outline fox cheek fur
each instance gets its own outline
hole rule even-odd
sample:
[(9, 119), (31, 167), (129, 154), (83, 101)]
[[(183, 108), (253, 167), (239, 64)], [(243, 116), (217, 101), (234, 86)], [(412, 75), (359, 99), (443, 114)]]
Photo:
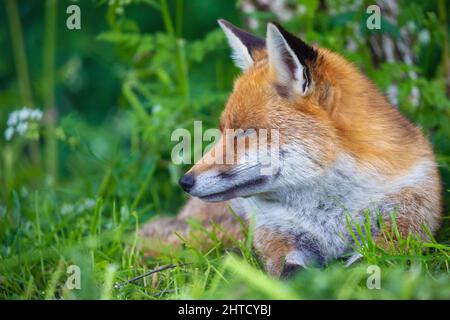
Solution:
[[(314, 264), (322, 265), (349, 252), (351, 240), (346, 223), (348, 218), (357, 223), (365, 222), (367, 210), (381, 213), (389, 226), (389, 213), (396, 211), (396, 223), (400, 232), (405, 235), (412, 231), (424, 236), (423, 225), (435, 232), (441, 220), (441, 185), (434, 156), (431, 147), (420, 131), (393, 107), (366, 77), (342, 57), (325, 49), (310, 46), (278, 25), (269, 23), (265, 40), (254, 36), (220, 19), (220, 24), (229, 42), (235, 63), (244, 72), (235, 82), (234, 89), (221, 116), (221, 129), (276, 129), (279, 133), (279, 151), (276, 156), (279, 168), (273, 175), (263, 176), (260, 172), (260, 164), (254, 158), (231, 165), (217, 165), (210, 161), (199, 161), (180, 181), (183, 189), (195, 197), (214, 203), (206, 204), (192, 197), (178, 218), (164, 222), (164, 229), (177, 228), (185, 219), (198, 217), (206, 225), (223, 220), (231, 234), (239, 234), (238, 222), (234, 222), (226, 207), (230, 204), (244, 219), (255, 214), (254, 247), (264, 260), (269, 274), (285, 276), (298, 268)], [(165, 241), (165, 234), (158, 230), (158, 219), (143, 228), (142, 236)], [(214, 149), (205, 155), (205, 159), (214, 159), (227, 142), (222, 138)], [(377, 232), (376, 224), (372, 223), (375, 236)]]

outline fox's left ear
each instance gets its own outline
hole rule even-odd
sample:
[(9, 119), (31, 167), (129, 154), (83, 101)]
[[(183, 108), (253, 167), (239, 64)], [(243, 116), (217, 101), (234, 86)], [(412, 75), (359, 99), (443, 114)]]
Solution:
[(232, 56), (233, 60), (237, 67), (244, 71), (252, 65), (254, 61), (252, 55), (255, 50), (261, 49), (265, 47), (265, 43), (264, 39), (262, 39), (247, 32), (233, 25), (229, 22), (225, 20), (221, 19), (217, 21), (223, 30), (227, 38), (229, 44), (232, 50)]
[(275, 70), (278, 85), (288, 88), (296, 93), (304, 96), (310, 94), (313, 88), (312, 68), (317, 60), (318, 54), (316, 50), (304, 42), (299, 38), (290, 33), (280, 26), (270, 22), (267, 27), (267, 34), (266, 41), (270, 65)]

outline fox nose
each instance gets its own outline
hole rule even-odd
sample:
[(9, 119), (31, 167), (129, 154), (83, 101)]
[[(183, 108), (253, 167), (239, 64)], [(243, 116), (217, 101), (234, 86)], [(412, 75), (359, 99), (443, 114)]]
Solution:
[(180, 186), (182, 187), (184, 191), (188, 192), (191, 190), (195, 183), (195, 178), (193, 174), (189, 173), (181, 177), (179, 181)]

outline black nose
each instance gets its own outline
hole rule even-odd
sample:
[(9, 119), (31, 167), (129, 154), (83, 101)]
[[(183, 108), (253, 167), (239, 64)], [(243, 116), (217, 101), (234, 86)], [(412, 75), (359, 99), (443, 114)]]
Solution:
[(179, 181), (180, 186), (182, 187), (184, 191), (188, 192), (191, 190), (195, 183), (195, 178), (193, 174), (189, 173), (181, 177)]

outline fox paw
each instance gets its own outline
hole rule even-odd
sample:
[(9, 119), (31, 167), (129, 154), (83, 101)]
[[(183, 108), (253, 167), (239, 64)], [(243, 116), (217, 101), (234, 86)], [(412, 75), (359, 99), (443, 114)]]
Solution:
[(282, 279), (286, 279), (284, 280), (290, 279), (297, 274), (297, 272), (304, 268), (303, 267), (303, 266), (297, 264), (285, 263), (285, 264), (281, 272), (280, 277)]
[(323, 257), (318, 257), (307, 250), (303, 250), (299, 249), (300, 250), (294, 250), (288, 253), (285, 258), (285, 262), (283, 267), (281, 271), (280, 278), (284, 279), (288, 279), (292, 277), (299, 271), (313, 265), (317, 265), (321, 266), (325, 264)]

